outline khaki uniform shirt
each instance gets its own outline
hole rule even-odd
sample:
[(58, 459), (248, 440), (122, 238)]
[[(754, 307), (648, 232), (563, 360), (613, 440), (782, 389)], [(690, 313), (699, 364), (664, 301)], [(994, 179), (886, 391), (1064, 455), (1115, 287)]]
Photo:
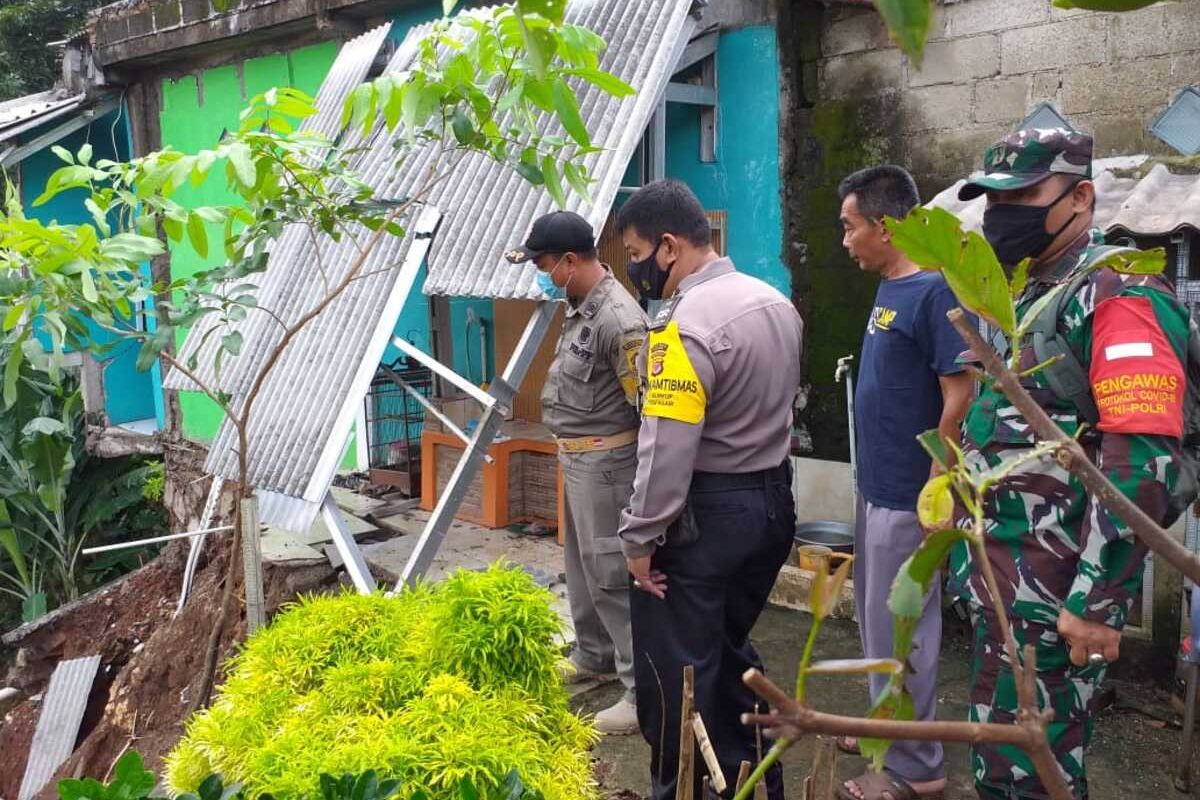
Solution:
[(647, 556), (666, 541), (667, 529), (683, 509), (693, 472), (749, 473), (779, 466), (789, 454), (793, 402), (799, 386), (802, 322), (791, 300), (765, 282), (737, 272), (729, 259), (721, 257), (684, 279), (651, 323), (642, 363), (646, 382), (638, 447), (638, 465), (630, 507), (622, 513), (620, 533), (627, 558)]
[(568, 306), (557, 349), (542, 392), (542, 421), (556, 437), (567, 438), (610, 435), (636, 429), (638, 425), (638, 384), (636, 360), (644, 341), (647, 322), (646, 314), (609, 271), (577, 306)]

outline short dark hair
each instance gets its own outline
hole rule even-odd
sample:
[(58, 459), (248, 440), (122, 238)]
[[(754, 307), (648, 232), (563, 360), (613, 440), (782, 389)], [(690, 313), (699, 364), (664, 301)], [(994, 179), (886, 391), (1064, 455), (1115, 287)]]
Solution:
[(599, 250), (594, 247), (586, 250), (578, 250), (562, 252), (558, 251), (547, 251), (547, 254), (553, 255), (560, 259), (569, 252), (573, 252), (581, 259), (587, 261), (596, 260), (599, 256)]
[(845, 178), (838, 187), (839, 199), (844, 201), (851, 194), (855, 195), (859, 212), (868, 219), (879, 222), (887, 215), (901, 220), (915, 207), (920, 204), (920, 197), (914, 180), (909, 172), (900, 166), (884, 165), (860, 170)]
[(623, 232), (631, 228), (641, 237), (656, 244), (667, 233), (686, 240), (694, 246), (701, 247), (711, 245), (711, 227), (703, 208), (694, 193), (682, 182), (668, 179), (654, 181), (637, 190), (620, 209), (617, 220), (617, 230)]

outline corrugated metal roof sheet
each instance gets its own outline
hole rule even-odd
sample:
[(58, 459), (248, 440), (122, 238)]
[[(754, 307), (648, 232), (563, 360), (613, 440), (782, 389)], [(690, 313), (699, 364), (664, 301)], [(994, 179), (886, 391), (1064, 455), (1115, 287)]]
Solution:
[(102, 658), (96, 655), (59, 662), (51, 677), (30, 747), (29, 757), (18, 794), (18, 800), (29, 800), (38, 794), (73, 751), (94, 679)]
[[(679, 46), (695, 26), (688, 16), (693, 0), (572, 0), (567, 7), (567, 22), (587, 27), (605, 39), (608, 45), (599, 65), (638, 89), (635, 95), (617, 99), (588, 84), (574, 83), (586, 127), (599, 151), (583, 161), (596, 181), (592, 186), (593, 205), (571, 194), (567, 207), (587, 218), (597, 232), (602, 229), (631, 158), (674, 69)], [(458, 168), (452, 180), (434, 189), (428, 198), (446, 214), (429, 256), (425, 294), (540, 299), (533, 266), (513, 267), (503, 260), (503, 253), (521, 241), (535, 218), (555, 208), (546, 191), (528, 184), (508, 168), (478, 154), (470, 154)], [(417, 182), (429, 157), (408, 159), (395, 176), (391, 196), (400, 196)]]
[(56, 89), (24, 96), (0, 103), (0, 142), (8, 141), (31, 129), (54, 119), (75, 111), (84, 105), (84, 94), (68, 95), (65, 91)]
[[(532, 270), (510, 269), (491, 274), (513, 237), (521, 238), (535, 217), (551, 209), (551, 200), (544, 190), (528, 185), (512, 171), (481, 155), (467, 154), (449, 178), (424, 197), (426, 204), (405, 238), (384, 236), (363, 267), (364, 278), (356, 281), (292, 341), (267, 376), (250, 417), (249, 480), (260, 496), (262, 522), (294, 531), (307, 530), (317, 513), (341, 456), (357, 408), (387, 344), (393, 326), (430, 243), (427, 237), (449, 202), (454, 208), (454, 226), (439, 229), (441, 269), (430, 263), (430, 274), (445, 282), (441, 291), (504, 297), (538, 297)], [(595, 206), (586, 212), (577, 199), (571, 203), (601, 228), (629, 160), (669, 78), (680, 46), (693, 26), (687, 15), (693, 0), (642, 3), (635, 0), (577, 0), (569, 6), (568, 20), (596, 31), (610, 43), (602, 66), (620, 75), (639, 92), (620, 101), (592, 87), (578, 87), (581, 113), (603, 151), (588, 157), (589, 171), (600, 180), (594, 187)], [(346, 237), (340, 243), (326, 237), (315, 245), (303, 231), (285, 233), (271, 253), (273, 265), (263, 276), (258, 302), (287, 322), (299, 319), (323, 293), (325, 282), (336, 283), (358, 260), (358, 247)], [(377, 124), (352, 166), (380, 198), (402, 198), (416, 193), (437, 156), (431, 147), (406, 153), (399, 167), (392, 135)], [(226, 361), (219, 386), (235, 398), (245, 398), (282, 332), (266, 314), (252, 314), (239, 326), (247, 346), (239, 357)], [(237, 479), (237, 434), (226, 420), (211, 448), (205, 471), (229, 479)], [(424, 29), (411, 31), (389, 63), (388, 71), (403, 71), (411, 62)], [(341, 115), (342, 99), (354, 87), (340, 77), (337, 84), (350, 87), (321, 99), (321, 114)], [(199, 327), (191, 332), (181, 355), (186, 358), (204, 335)], [(206, 382), (216, 378), (202, 351), (200, 361)], [(188, 381), (172, 374), (167, 386), (185, 389)]]
[[(303, 121), (302, 130), (321, 134), (333, 141), (339, 133), (345, 99), (365, 78), (391, 27), (390, 22), (346, 42), (339, 52), (315, 98), (318, 113)], [(207, 335), (210, 329), (221, 324), (215, 315), (209, 315), (191, 330), (180, 352), (180, 359), (185, 361), (199, 350), (195, 375), (206, 385), (232, 393), (231, 374), (244, 369), (239, 362), (253, 358), (253, 354), (225, 361), (222, 375), (216, 375), (215, 366), (219, 337)], [(308, 229), (301, 225), (294, 225), (285, 230), (272, 249), (273, 259), (290, 259), (298, 264), (310, 262), (312, 257)], [(277, 324), (265, 314), (251, 314), (242, 324), (235, 326), (246, 342), (254, 345), (255, 350), (265, 354), (278, 337)], [(267, 281), (257, 292), (258, 305), (278, 313), (295, 299), (296, 283)], [(171, 370), (164, 385), (169, 389), (192, 390), (197, 388), (183, 373)], [(255, 283), (256, 275), (246, 282)]]
[[(1138, 235), (1165, 235), (1187, 228), (1200, 230), (1200, 175), (1192, 174), (1183, 175), (1173, 174), (1162, 164), (1155, 165), (1142, 177), (1122, 177), (1146, 162), (1147, 156), (1098, 159), (1094, 164), (1097, 201), (1095, 219), (1098, 226), (1107, 231), (1118, 228)], [(960, 181), (934, 197), (928, 206), (944, 208), (961, 218), (965, 230), (982, 231), (982, 219), (986, 204), (985, 195), (965, 203), (957, 198), (958, 192), (965, 181)]]

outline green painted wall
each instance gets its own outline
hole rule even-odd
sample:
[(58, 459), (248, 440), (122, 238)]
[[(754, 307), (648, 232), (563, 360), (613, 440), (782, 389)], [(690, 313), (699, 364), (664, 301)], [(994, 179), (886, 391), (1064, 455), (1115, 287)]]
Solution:
[[(163, 83), (160, 121), (162, 144), (184, 152), (192, 152), (215, 145), (223, 133), (236, 127), (239, 115), (249, 97), (277, 86), (292, 86), (314, 95), (338, 52), (338, 43), (326, 42), (283, 54), (272, 55), (214, 68)], [(184, 435), (195, 440), (211, 441), (223, 416), (215, 403), (199, 393), (181, 393)], [(202, 259), (186, 241), (172, 248), (172, 272), (175, 277), (187, 276), (219, 264), (221, 248), (211, 247), (208, 259)], [(224, 187), (222, 180), (212, 180), (199, 187), (184, 186), (175, 197), (182, 202), (194, 206), (236, 203), (236, 195)], [(210, 226), (210, 241), (218, 241), (222, 234), (217, 226)]]

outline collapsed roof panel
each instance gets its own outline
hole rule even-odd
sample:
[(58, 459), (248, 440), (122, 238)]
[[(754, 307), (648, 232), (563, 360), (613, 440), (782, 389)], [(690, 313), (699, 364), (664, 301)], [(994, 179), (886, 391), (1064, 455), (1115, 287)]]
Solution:
[[(572, 0), (567, 7), (566, 22), (587, 27), (605, 39), (608, 45), (600, 60), (600, 68), (615, 74), (635, 88), (636, 94), (618, 99), (580, 81), (573, 84), (579, 96), (581, 114), (592, 141), (601, 150), (583, 160), (593, 179), (591, 206), (572, 193), (566, 206), (587, 218), (598, 233), (603, 228), (628, 165), (671, 76), (681, 47), (695, 26), (689, 16), (693, 0), (650, 2), (639, 0)], [(537, 299), (543, 297), (536, 287), (534, 266), (512, 267), (502, 255), (523, 238), (535, 218), (554, 209), (552, 198), (542, 189), (528, 184), (511, 170), (478, 153), (466, 156), (451, 180), (435, 188), (429, 199), (446, 214), (430, 253), (424, 293), (460, 296)], [(428, 158), (409, 159), (397, 173), (390, 196), (400, 196), (416, 185)]]
[[(351, 92), (364, 80), (390, 29), (388, 23), (346, 42), (339, 52), (315, 98), (318, 113), (303, 121), (302, 130), (323, 135), (334, 141), (340, 129), (344, 104)], [(306, 225), (292, 225), (286, 229), (272, 248), (272, 266), (257, 293), (257, 304), (286, 320), (289, 308), (297, 315), (303, 312), (307, 298), (297, 294), (303, 283), (295, 280), (290, 271), (313, 267), (311, 238)], [(211, 329), (222, 324), (216, 315), (208, 315), (192, 328), (178, 356), (185, 363), (195, 355), (197, 359), (194, 375), (207, 386), (234, 394), (232, 376), (244, 373), (253, 366), (240, 363), (255, 359), (255, 352), (248, 352), (245, 356), (225, 361), (222, 374), (218, 375), (215, 367), (220, 338), (208, 334)], [(233, 326), (262, 358), (281, 334), (276, 322), (265, 313), (252, 313), (240, 324)], [(179, 371), (171, 370), (165, 382), (165, 389), (196, 390), (197, 386)], [(262, 276), (252, 276), (246, 282), (255, 283)]]

